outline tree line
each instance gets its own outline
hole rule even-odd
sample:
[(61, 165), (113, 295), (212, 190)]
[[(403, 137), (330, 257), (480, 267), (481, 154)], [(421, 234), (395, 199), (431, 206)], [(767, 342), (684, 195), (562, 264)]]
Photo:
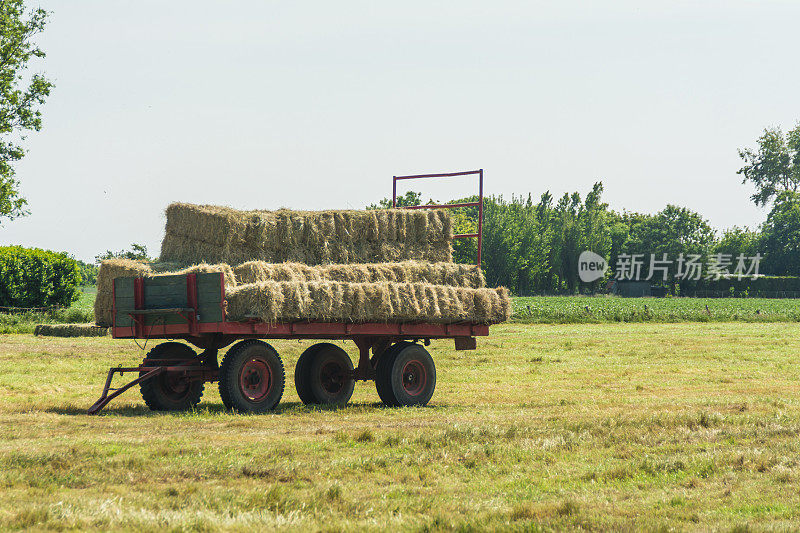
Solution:
[[(751, 183), (757, 188), (751, 199), (758, 205), (771, 207), (766, 220), (759, 228), (733, 227), (718, 234), (701, 214), (681, 206), (667, 205), (655, 214), (613, 210), (602, 200), (603, 184), (599, 181), (583, 196), (579, 193), (565, 194), (556, 200), (548, 190), (535, 200), (531, 195), (507, 198), (496, 196), (484, 198), (482, 266), (489, 284), (506, 286), (518, 295), (593, 292), (599, 290), (617, 274), (615, 267), (639, 253), (644, 278), (652, 259), (671, 261), (651, 280), (676, 292), (676, 281), (707, 281), (707, 275), (701, 271), (700, 280), (680, 278), (689, 259), (711, 268), (714, 264), (719, 272), (736, 272), (737, 262), (745, 261), (748, 269), (757, 255), (759, 274), (773, 276), (800, 276), (800, 123), (785, 136), (778, 128), (767, 128), (754, 149), (738, 150), (744, 165), (739, 171), (744, 183)], [(584, 250), (591, 250), (604, 258), (610, 267), (605, 277), (590, 283), (580, 282), (577, 259)], [(476, 231), (477, 207), (452, 209), (455, 233), (472, 233)], [(476, 262), (477, 245), (475, 238), (454, 240), (454, 257), (457, 262)], [(421, 193), (410, 191), (397, 199), (399, 206), (422, 205)], [(476, 202), (478, 197), (454, 199), (450, 203)], [(385, 199), (371, 208), (391, 207), (391, 199)]]
[[(668, 285), (675, 282), (678, 271), (677, 258), (699, 256), (698, 262), (705, 264), (719, 256), (730, 261), (730, 272), (734, 271), (737, 257), (742, 256), (748, 260), (760, 253), (759, 274), (778, 276), (800, 276), (800, 193), (784, 191), (777, 195), (766, 222), (759, 228), (732, 227), (718, 235), (703, 216), (685, 207), (667, 205), (659, 212), (652, 214), (613, 210), (602, 200), (603, 184), (598, 181), (583, 197), (580, 193), (565, 194), (556, 201), (549, 190), (534, 201), (532, 195), (511, 197), (493, 196), (484, 198), (482, 266), (489, 284), (506, 286), (516, 294), (568, 294), (599, 291), (615, 274), (620, 259), (637, 254), (642, 255), (644, 279), (652, 255), (659, 260), (665, 257), (673, 261), (666, 270), (666, 283), (660, 271), (654, 282)], [(610, 268), (604, 278), (588, 284), (580, 281), (578, 273), (578, 258), (584, 250), (590, 250), (605, 258)], [(478, 207), (453, 208), (454, 233), (474, 233), (477, 228)], [(455, 261), (465, 263), (476, 262), (477, 239), (456, 239), (453, 244)], [(423, 204), (420, 193), (409, 192), (397, 202), (402, 206)], [(449, 203), (476, 202), (477, 196), (453, 200)], [(373, 207), (387, 207), (390, 201), (386, 199)]]

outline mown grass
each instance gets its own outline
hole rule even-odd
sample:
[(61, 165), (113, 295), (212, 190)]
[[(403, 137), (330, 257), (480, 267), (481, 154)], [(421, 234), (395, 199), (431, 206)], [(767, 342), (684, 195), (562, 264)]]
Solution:
[(37, 324), (62, 324), (89, 323), (94, 322), (94, 316), (93, 307), (96, 294), (96, 287), (92, 286), (81, 287), (79, 298), (70, 308), (41, 312), (9, 313), (0, 313), (0, 334), (19, 333), (32, 333)]
[(563, 323), (652, 322), (672, 323), (677, 322), (800, 322), (800, 299), (728, 298), (626, 298), (611, 296), (547, 296), (543, 297), (513, 297), (513, 321), (525, 323)]
[(148, 413), (134, 389), (110, 405), (105, 415), (89, 418), (83, 411), (95, 400), (109, 365), (133, 363), (143, 355), (132, 342), (107, 339), (68, 339), (3, 336), (0, 361), (0, 529), (225, 530), (279, 529), (302, 530), (668, 530), (793, 529), (800, 521), (800, 403), (797, 398), (800, 370), (794, 361), (800, 352), (800, 323), (713, 323), (705, 324), (497, 325), (475, 352), (457, 352), (445, 341), (430, 346), (438, 367), (438, 388), (429, 408), (381, 408), (372, 384), (358, 384), (351, 406), (339, 410), (301, 406), (291, 384), (294, 361), (309, 342), (275, 341), (287, 367), (287, 389), (278, 412), (249, 417), (225, 412), (214, 386), (209, 385), (199, 411), (182, 414)]

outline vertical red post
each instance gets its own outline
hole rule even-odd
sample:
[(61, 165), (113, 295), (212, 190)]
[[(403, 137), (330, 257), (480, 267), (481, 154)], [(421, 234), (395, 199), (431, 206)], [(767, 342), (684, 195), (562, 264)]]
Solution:
[(196, 273), (191, 273), (186, 276), (187, 292), (187, 307), (192, 308), (191, 315), (189, 318), (189, 329), (190, 333), (197, 334), (198, 308), (197, 281), (197, 277)]
[(396, 206), (396, 183), (397, 181), (396, 176), (393, 176), (393, 190), (392, 203), (392, 207), (395, 208)]
[[(144, 280), (141, 276), (134, 279), (134, 309), (137, 310), (144, 309)], [(135, 336), (142, 337), (144, 333), (144, 328), (142, 323), (144, 320), (144, 315), (134, 315), (136, 317), (134, 324), (134, 328)]]
[(115, 338), (114, 334), (116, 330), (116, 316), (117, 312), (116, 307), (116, 298), (115, 283), (112, 279), (112, 323), (111, 321), (112, 329), (112, 337)]
[(479, 169), (479, 215), (478, 226), (477, 249), (477, 263), (479, 267), (481, 266), (482, 248), (482, 237), (483, 215), (483, 169)]
[(220, 272), (220, 281), (221, 293), (220, 306), (222, 311), (221, 318), (222, 316), (221, 323), (226, 322), (226, 315), (227, 305), (225, 289), (225, 279), (224, 272)]

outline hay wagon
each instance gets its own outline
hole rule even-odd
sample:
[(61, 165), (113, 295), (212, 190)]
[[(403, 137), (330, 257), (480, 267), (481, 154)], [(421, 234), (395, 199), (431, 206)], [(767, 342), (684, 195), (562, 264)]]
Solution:
[[(432, 396), (437, 382), (435, 364), (426, 347), (432, 339), (453, 339), (456, 351), (476, 349), (476, 337), (488, 335), (489, 328), (486, 324), (409, 322), (395, 323), (267, 322), (255, 316), (240, 320), (226, 319), (225, 272), (198, 272), (154, 277), (119, 277), (114, 280), (112, 337), (116, 339), (154, 340), (170, 339), (150, 349), (140, 366), (110, 368), (101, 397), (87, 412), (95, 415), (112, 400), (137, 384), (149, 409), (164, 411), (192, 409), (200, 400), (207, 382), (218, 382), (221, 398), (227, 408), (254, 413), (271, 410), (279, 403), (285, 387), (285, 371), (280, 355), (266, 339), (352, 340), (359, 350), (357, 367), (339, 345), (320, 341), (306, 349), (298, 359), (294, 374), (295, 388), (303, 403), (345, 405), (351, 397), (356, 381), (375, 381), (378, 396), (388, 406), (426, 405)], [(426, 206), (447, 208), (466, 205), (477, 206), (480, 210), (478, 233), (453, 236), (457, 238), (478, 237), (478, 265), (482, 225), (482, 170), (466, 173), (395, 177), (393, 182), (403, 179), (478, 174), (480, 179), (479, 200), (473, 203)], [(114, 376), (135, 373), (136, 378), (120, 387), (112, 387)], [(219, 352), (228, 348), (220, 364)]]
[[(424, 405), (431, 399), (436, 383), (436, 367), (426, 347), (432, 339), (454, 339), (456, 350), (474, 350), (477, 336), (488, 335), (489, 326), (476, 324), (384, 323), (330, 323), (314, 322), (268, 323), (254, 317), (245, 321), (226, 320), (224, 273), (193, 273), (150, 278), (117, 278), (114, 282), (114, 310), (113, 339), (170, 340), (152, 347), (139, 367), (111, 367), (101, 397), (89, 410), (90, 415), (97, 413), (113, 399), (135, 385), (140, 385), (143, 398), (150, 409), (167, 411), (191, 409), (200, 401), (206, 382), (219, 382), (220, 395), (226, 407), (243, 412), (262, 412), (274, 409), (284, 392), (285, 372), (281, 356), (265, 339), (353, 340), (359, 351), (357, 367), (343, 348), (328, 342), (319, 342), (306, 349), (297, 361), (294, 377), (297, 394), (305, 404), (346, 404), (352, 395), (356, 381), (374, 380), (381, 400), (391, 406)], [(111, 388), (114, 375), (137, 372), (138, 377), (119, 388)], [(229, 346), (227, 351), (219, 364), (219, 351)]]

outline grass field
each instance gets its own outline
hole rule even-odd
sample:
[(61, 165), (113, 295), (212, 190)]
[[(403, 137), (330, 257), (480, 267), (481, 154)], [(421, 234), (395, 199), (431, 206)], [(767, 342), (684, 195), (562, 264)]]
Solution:
[[(134, 362), (143, 356), (131, 341), (37, 338), (30, 335), (3, 335), (0, 361), (0, 529), (251, 530), (255, 528), (411, 530), (492, 529), (508, 530), (615, 529), (739, 530), (792, 529), (800, 522), (800, 404), (798, 400), (800, 323), (618, 324), (590, 325), (501, 325), (472, 352), (455, 352), (449, 342), (435, 342), (431, 348), (439, 373), (437, 391), (429, 408), (383, 409), (371, 384), (358, 384), (352, 406), (339, 410), (311, 409), (301, 406), (289, 385), (278, 413), (248, 417), (224, 412), (214, 386), (209, 386), (200, 411), (184, 414), (148, 413), (135, 389), (111, 404), (104, 416), (88, 417), (83, 411), (95, 400), (109, 365)], [(297, 356), (308, 343), (280, 341), (274, 344), (285, 359), (289, 384)]]

